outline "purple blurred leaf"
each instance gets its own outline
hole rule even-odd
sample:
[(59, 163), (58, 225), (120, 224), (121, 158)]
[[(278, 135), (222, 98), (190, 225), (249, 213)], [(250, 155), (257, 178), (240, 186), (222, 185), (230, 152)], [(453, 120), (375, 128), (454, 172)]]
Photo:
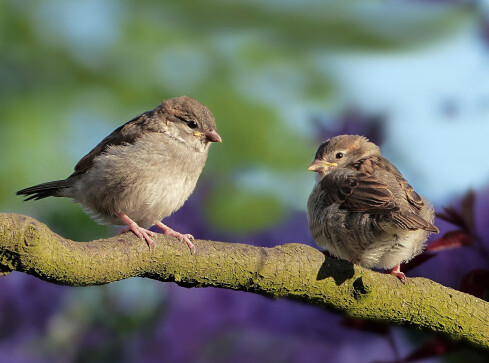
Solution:
[(407, 263), (401, 265), (401, 271), (406, 272), (411, 270), (427, 261), (436, 256), (437, 255), (429, 253), (425, 252), (419, 255), (414, 257), (412, 260)]
[(469, 232), (470, 234), (474, 234), (475, 228), (474, 208), (475, 200), (475, 194), (473, 190), (469, 190), (465, 195), (462, 200), (461, 205), (461, 212), (457, 211), (454, 207), (449, 207), (443, 208), (443, 212), (436, 213), (437, 217), (450, 223), (460, 228), (465, 231)]
[(458, 348), (457, 344), (448, 340), (441, 338), (435, 338), (430, 340), (409, 354), (402, 362), (410, 362), (418, 360), (436, 357), (444, 355)]
[(339, 116), (339, 120), (334, 120), (334, 123), (330, 120), (322, 118), (317, 118), (313, 120), (316, 128), (319, 142), (322, 142), (331, 137), (342, 134), (355, 134), (362, 135), (378, 145), (382, 144), (384, 137), (384, 127), (385, 121), (383, 115), (367, 115), (356, 109), (352, 108), (347, 110), (341, 115)]
[(473, 234), (474, 234), (475, 228), (474, 207), (475, 201), (475, 193), (471, 188), (466, 194), (463, 199), (462, 202), (462, 216), (467, 227), (469, 231)]
[(486, 297), (487, 292), (489, 292), (489, 271), (484, 269), (475, 269), (464, 275), (460, 283), (460, 291), (464, 292), (483, 299)]
[(436, 215), (437, 217), (450, 223), (463, 229), (468, 229), (468, 227), (460, 214), (452, 207), (444, 207), (442, 212), (437, 212)]
[(390, 330), (389, 326), (386, 324), (376, 322), (362, 319), (345, 318), (339, 322), (343, 326), (349, 329), (358, 330), (362, 331), (376, 334), (384, 336), (388, 334)]
[(473, 243), (473, 239), (472, 235), (468, 232), (464, 230), (457, 230), (455, 231), (450, 231), (444, 234), (441, 238), (437, 239), (430, 244), (426, 249), (426, 251), (430, 251), (432, 252), (450, 249), (456, 248), (464, 246), (471, 246)]

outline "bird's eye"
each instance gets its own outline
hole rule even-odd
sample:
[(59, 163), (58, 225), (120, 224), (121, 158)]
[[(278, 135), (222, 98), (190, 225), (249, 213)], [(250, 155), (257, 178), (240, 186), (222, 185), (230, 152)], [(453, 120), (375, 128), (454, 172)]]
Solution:
[(197, 122), (193, 121), (186, 121), (188, 127), (192, 129), (194, 129), (198, 127), (198, 126)]
[(335, 157), (338, 159), (339, 159), (343, 158), (344, 154), (340, 152), (336, 153)]

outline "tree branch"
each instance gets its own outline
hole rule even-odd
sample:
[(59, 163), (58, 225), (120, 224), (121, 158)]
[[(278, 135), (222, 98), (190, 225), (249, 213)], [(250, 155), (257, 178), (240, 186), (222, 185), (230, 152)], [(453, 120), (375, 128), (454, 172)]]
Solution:
[(288, 298), (339, 311), (350, 317), (369, 319), (440, 333), (452, 339), (466, 341), (480, 348), (489, 349), (489, 303), (467, 294), (445, 287), (425, 278), (408, 278), (405, 286), (395, 277), (355, 266), (348, 262), (325, 257), (320, 251), (303, 244), (290, 244), (269, 248), (210, 241), (195, 241), (198, 253), (191, 256), (186, 245), (166, 236), (159, 234), (153, 251), (131, 233), (85, 243), (65, 239), (54, 233), (45, 225), (27, 216), (0, 213), (0, 273), (13, 270), (24, 272), (54, 283), (72, 286), (100, 285), (132, 277), (145, 277), (167, 282), (174, 282), (183, 287), (216, 287), (253, 292), (274, 298)]

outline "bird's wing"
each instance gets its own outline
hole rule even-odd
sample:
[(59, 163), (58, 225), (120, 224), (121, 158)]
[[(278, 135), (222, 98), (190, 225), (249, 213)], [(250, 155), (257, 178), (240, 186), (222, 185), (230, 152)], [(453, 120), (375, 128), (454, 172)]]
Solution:
[(405, 193), (407, 199), (409, 203), (417, 209), (420, 210), (424, 207), (424, 203), (422, 199), (419, 194), (417, 194), (413, 188), (396, 167), (386, 159), (383, 160), (386, 161), (380, 165), (384, 165), (386, 170), (393, 174), (401, 187)]
[(402, 209), (395, 199), (394, 195), (387, 184), (371, 175), (365, 173), (352, 171), (331, 172), (323, 178), (321, 182), (322, 189), (326, 191), (324, 201), (326, 206), (336, 203), (340, 203), (340, 208), (353, 212), (365, 212), (387, 217), (403, 229), (410, 230), (422, 229), (433, 232), (438, 232), (437, 228), (414, 212), (406, 209)]
[(349, 171), (345, 172), (332, 172), (326, 175), (321, 181), (322, 188), (326, 191), (324, 203), (328, 206), (334, 203), (339, 203), (341, 208), (354, 212), (389, 212), (398, 207), (394, 200), (394, 196), (387, 184), (366, 173)]
[(142, 135), (142, 127), (146, 125), (153, 111), (148, 111), (138, 116), (119, 127), (106, 137), (87, 154), (76, 164), (74, 171), (71, 177), (85, 173), (93, 166), (94, 158), (100, 155), (110, 146), (135, 143), (133, 142)]

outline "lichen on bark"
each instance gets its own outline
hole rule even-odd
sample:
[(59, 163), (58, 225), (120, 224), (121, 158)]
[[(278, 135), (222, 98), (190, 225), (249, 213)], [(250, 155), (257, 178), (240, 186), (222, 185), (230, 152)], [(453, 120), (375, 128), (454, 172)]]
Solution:
[(157, 235), (155, 248), (150, 250), (147, 246), (130, 233), (90, 242), (77, 242), (66, 239), (56, 234), (43, 224), (27, 216), (0, 213), (0, 276), (14, 270), (27, 273), (53, 283), (74, 286), (100, 285), (132, 277), (144, 277), (166, 282), (173, 282), (184, 287), (217, 287), (251, 292), (275, 298), (287, 298), (338, 311), (350, 317), (369, 319), (431, 331), (456, 340), (462, 340), (482, 349), (489, 349), (489, 303), (472, 296), (443, 286), (425, 278), (409, 278), (404, 286), (397, 278), (355, 266), (348, 262), (326, 257), (316, 249), (300, 243), (280, 245), (273, 248), (257, 247), (244, 244), (196, 240), (197, 254), (191, 256), (186, 245), (164, 235)]

